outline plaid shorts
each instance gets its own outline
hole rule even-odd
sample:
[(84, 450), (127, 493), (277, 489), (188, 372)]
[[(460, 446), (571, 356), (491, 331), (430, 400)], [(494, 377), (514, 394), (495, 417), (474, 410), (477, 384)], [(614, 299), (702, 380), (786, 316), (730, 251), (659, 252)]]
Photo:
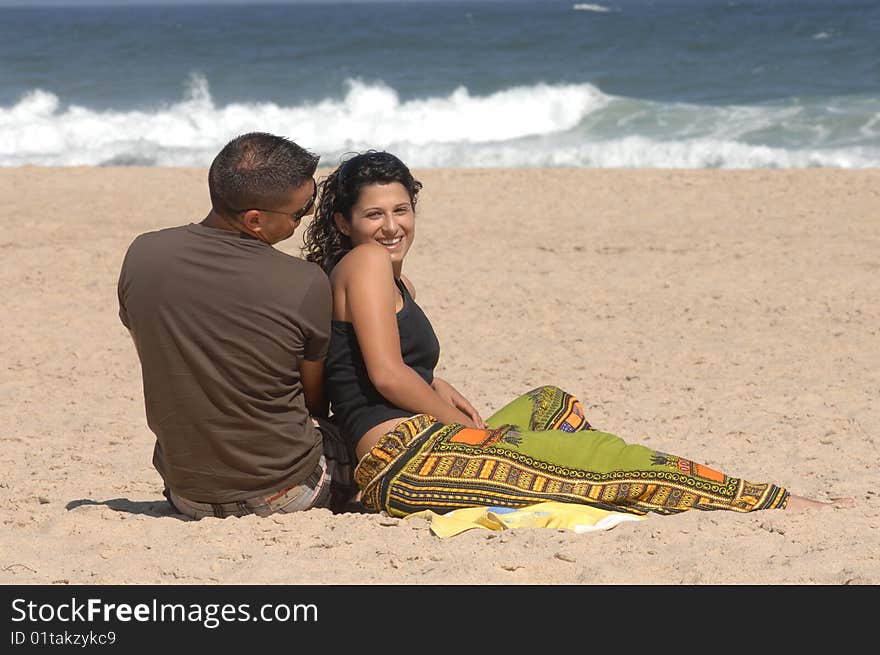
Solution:
[(224, 518), (230, 516), (243, 516), (253, 514), (260, 516), (268, 516), (275, 513), (287, 513), (316, 508), (327, 508), (335, 512), (343, 511), (359, 490), (353, 479), (355, 456), (351, 446), (344, 440), (335, 424), (326, 419), (315, 417), (323, 439), (323, 452), (316, 467), (306, 479), (295, 485), (264, 495), (243, 500), (224, 503), (211, 503), (188, 500), (167, 487), (164, 493), (169, 502), (180, 513), (195, 519), (210, 517)]

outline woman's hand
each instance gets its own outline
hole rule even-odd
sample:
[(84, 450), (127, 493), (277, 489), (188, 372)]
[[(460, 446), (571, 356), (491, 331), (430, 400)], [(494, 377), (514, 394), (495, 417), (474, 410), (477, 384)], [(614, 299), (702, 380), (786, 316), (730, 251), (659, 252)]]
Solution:
[(477, 411), (466, 398), (462, 395), (450, 384), (441, 378), (435, 377), (431, 386), (435, 391), (443, 400), (463, 413), (469, 418), (472, 424), (466, 426), (486, 430), (487, 426)]

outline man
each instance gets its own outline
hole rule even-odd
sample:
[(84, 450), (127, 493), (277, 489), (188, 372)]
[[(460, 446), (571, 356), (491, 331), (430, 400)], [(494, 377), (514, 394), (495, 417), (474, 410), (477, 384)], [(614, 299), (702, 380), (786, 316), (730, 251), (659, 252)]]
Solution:
[(327, 403), (323, 395), (323, 363), (329, 340), (331, 305), (329, 282), (318, 266), (278, 251), (272, 245), (291, 236), (303, 217), (312, 213), (317, 191), (314, 178), (318, 157), (283, 137), (252, 132), (230, 141), (213, 160), (208, 177), (212, 209), (202, 222), (142, 234), (131, 243), (123, 263), (118, 286), (120, 318), (131, 333), (142, 367), (147, 423), (156, 436), (153, 463), (165, 482), (165, 496), (178, 511), (193, 518), (298, 511), (320, 506), (338, 510), (354, 494), (350, 478), (352, 459), (347, 446), (329, 422), (311, 418), (327, 416)]

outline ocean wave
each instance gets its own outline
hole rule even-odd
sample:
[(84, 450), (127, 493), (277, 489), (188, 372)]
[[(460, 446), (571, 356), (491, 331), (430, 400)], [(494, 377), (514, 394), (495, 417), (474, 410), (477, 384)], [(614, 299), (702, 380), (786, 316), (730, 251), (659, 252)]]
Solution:
[(269, 102), (214, 104), (207, 80), (196, 74), (180, 102), (134, 111), (97, 110), (75, 105), (66, 106), (50, 91), (34, 90), (9, 107), (0, 107), (0, 165), (207, 166), (221, 146), (234, 136), (251, 131), (265, 131), (286, 135), (321, 155), (326, 166), (334, 165), (343, 153), (374, 148), (392, 149), (416, 167), (522, 167), (545, 166), (686, 168), (743, 168), (824, 166), (850, 168), (880, 166), (880, 98), (848, 98), (811, 105), (793, 101), (775, 106), (715, 107), (655, 102), (609, 95), (589, 84), (520, 86), (477, 97), (462, 86), (445, 96), (402, 100), (394, 89), (380, 82), (349, 81), (340, 97), (288, 107)]
[(626, 137), (602, 142), (558, 144), (549, 144), (526, 140), (520, 143), (486, 144), (468, 147), (454, 144), (439, 144), (426, 148), (415, 148), (405, 144), (397, 144), (393, 150), (411, 165), (425, 167), (475, 167), (500, 168), (545, 167), (608, 168), (700, 169), (705, 168), (733, 169), (826, 167), (835, 168), (876, 168), (880, 162), (880, 148), (849, 148), (822, 150), (816, 149), (791, 150), (712, 139), (699, 139), (666, 142), (640, 137)]
[(574, 10), (595, 12), (598, 13), (604, 13), (612, 11), (611, 9), (602, 5), (586, 3), (577, 3), (572, 6), (573, 11)]
[(150, 111), (99, 111), (75, 105), (63, 108), (57, 95), (43, 90), (32, 90), (11, 108), (0, 108), (0, 165), (32, 163), (50, 165), (99, 165), (132, 159), (162, 165), (202, 165), (209, 161), (215, 151), (233, 136), (250, 131), (266, 131), (287, 135), (321, 154), (381, 146), (395, 141), (417, 145), (453, 142), (462, 144), (512, 140), (528, 136), (564, 132), (577, 126), (584, 117), (606, 103), (608, 98), (591, 85), (543, 85), (510, 88), (487, 96), (473, 96), (462, 86), (447, 96), (401, 101), (396, 91), (384, 84), (349, 80), (345, 97), (287, 108), (270, 102), (234, 103), (218, 108), (211, 97), (206, 79), (194, 75), (183, 101)]

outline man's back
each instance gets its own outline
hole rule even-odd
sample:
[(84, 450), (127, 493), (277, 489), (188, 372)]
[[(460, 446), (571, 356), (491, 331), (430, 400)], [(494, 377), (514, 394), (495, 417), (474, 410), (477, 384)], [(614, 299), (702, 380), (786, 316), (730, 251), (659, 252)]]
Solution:
[(322, 452), (321, 437), (311, 423), (304, 402), (297, 360), (320, 360), (326, 353), (330, 293), (327, 279), (317, 266), (291, 257), (258, 240), (236, 232), (193, 224), (140, 235), (130, 246), (119, 279), (120, 317), (133, 336), (142, 365), (147, 422), (158, 437), (153, 462), (168, 486), (178, 494), (195, 501), (225, 503), (273, 492), (303, 478), (314, 469)]

